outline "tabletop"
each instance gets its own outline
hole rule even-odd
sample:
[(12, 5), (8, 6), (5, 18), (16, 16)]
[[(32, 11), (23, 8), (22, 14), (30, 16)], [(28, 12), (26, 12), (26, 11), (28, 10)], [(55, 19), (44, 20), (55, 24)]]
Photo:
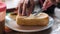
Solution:
[[(42, 31), (34, 32), (18, 32), (13, 30), (9, 32), (5, 33), (8, 34), (60, 34), (60, 20), (59, 22), (58, 18), (55, 17), (55, 14), (50, 14), (51, 17), (54, 18), (54, 25), (48, 29)], [(10, 11), (10, 12), (15, 10), (13, 9), (8, 10), (6, 11)]]

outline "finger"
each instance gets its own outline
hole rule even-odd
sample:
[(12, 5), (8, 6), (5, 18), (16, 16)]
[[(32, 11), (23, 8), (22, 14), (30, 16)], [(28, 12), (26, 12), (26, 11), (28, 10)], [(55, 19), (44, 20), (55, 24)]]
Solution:
[(49, 0), (46, 6), (46, 9), (53, 5), (54, 4), (50, 1), (52, 0)]
[(46, 5), (47, 7), (48, 1), (46, 0), (45, 1), (42, 8), (44, 10), (46, 10)]
[(46, 10), (48, 10), (46, 9), (53, 5), (52, 1), (51, 3), (51, 0), (47, 1), (45, 1), (43, 5), (43, 9)]
[(18, 9), (18, 15), (20, 15), (21, 17), (22, 13), (22, 9), (24, 1), (25, 0), (20, 0), (19, 6)]
[(50, 1), (49, 1), (46, 8), (48, 8), (54, 4)]
[(32, 12), (34, 8), (34, 0), (30, 0), (30, 6), (28, 12), (27, 16), (28, 14), (29, 16)]
[(25, 0), (23, 4), (22, 15), (25, 16), (26, 14), (26, 8), (28, 7), (26, 7), (28, 3), (28, 0)]

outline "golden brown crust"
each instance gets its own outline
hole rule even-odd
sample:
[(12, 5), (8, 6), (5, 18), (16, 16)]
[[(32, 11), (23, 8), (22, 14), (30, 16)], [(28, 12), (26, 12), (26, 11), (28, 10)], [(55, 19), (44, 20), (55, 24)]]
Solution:
[(47, 14), (43, 13), (40, 14), (43, 14), (42, 18), (39, 14), (39, 17), (33, 16), (33, 15), (28, 17), (24, 16), (18, 16), (16, 17), (16, 21), (18, 25), (33, 25), (31, 26), (35, 25), (46, 26), (48, 24), (49, 20), (49, 16)]

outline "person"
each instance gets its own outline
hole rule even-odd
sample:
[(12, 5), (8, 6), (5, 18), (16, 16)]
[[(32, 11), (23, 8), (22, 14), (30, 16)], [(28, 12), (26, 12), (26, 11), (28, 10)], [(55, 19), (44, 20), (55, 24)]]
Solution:
[[(45, 12), (49, 13), (53, 13), (54, 12), (54, 8), (56, 4), (56, 2), (59, 2), (60, 0), (38, 0), (41, 2), (42, 8), (44, 11)], [(5, 25), (5, 32), (7, 32), (12, 31), (7, 27)], [(23, 4), (23, 1), (22, 2)]]

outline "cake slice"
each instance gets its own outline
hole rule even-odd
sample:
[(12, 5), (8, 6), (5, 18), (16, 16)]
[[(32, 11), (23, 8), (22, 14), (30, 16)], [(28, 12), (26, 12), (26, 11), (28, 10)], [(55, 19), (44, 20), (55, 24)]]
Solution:
[(49, 17), (48, 14), (44, 13), (42, 13), (38, 14), (37, 16), (35, 16), (31, 14), (31, 15), (27, 17), (28, 16), (18, 16), (17, 14), (16, 21), (18, 25), (27, 25), (31, 26), (29, 25), (34, 26), (38, 25), (42, 26), (46, 26), (47, 25), (49, 21)]

